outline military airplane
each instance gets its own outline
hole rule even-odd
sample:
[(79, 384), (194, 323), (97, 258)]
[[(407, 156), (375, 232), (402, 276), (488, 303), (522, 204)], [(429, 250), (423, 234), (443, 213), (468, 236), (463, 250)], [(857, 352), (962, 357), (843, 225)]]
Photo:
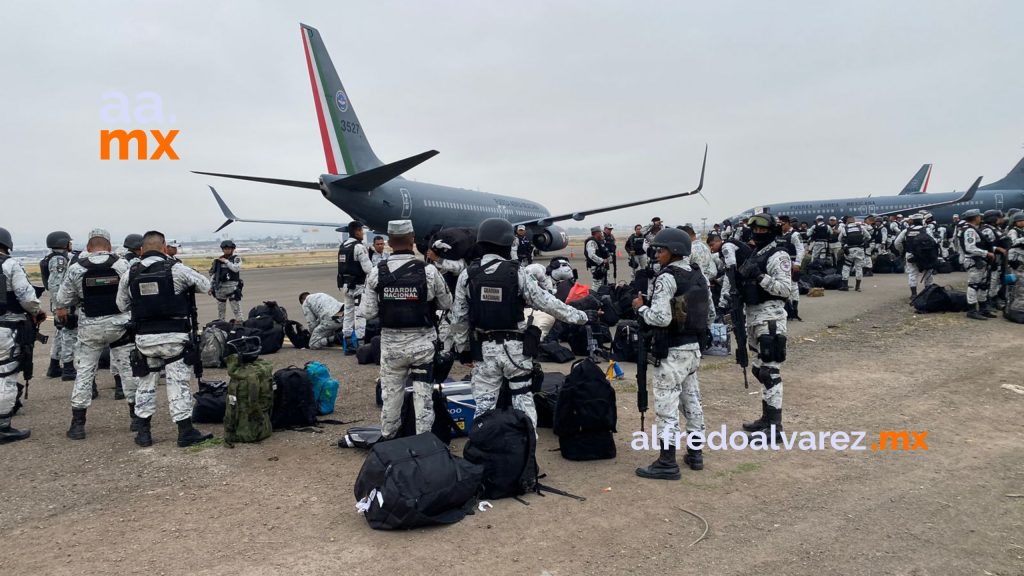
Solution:
[[(356, 115), (353, 104), (342, 84), (318, 31), (304, 24), (299, 24), (327, 168), (317, 181), (301, 181), (207, 172), (192, 171), (199, 174), (318, 190), (327, 200), (349, 215), (376, 230), (386, 230), (388, 220), (411, 219), (417, 234), (417, 244), (423, 252), (425, 241), (440, 229), (448, 227), (474, 227), (487, 218), (502, 217), (517, 225), (525, 225), (537, 249), (544, 251), (556, 251), (568, 246), (567, 233), (555, 223), (569, 220), (581, 221), (587, 216), (644, 204), (699, 194), (703, 186), (707, 154), (706, 146), (698, 186), (692, 191), (670, 194), (608, 206), (552, 215), (547, 208), (534, 200), (406, 180), (401, 174), (438, 154), (435, 149), (388, 164), (382, 163), (371, 148), (365, 130)], [(233, 214), (217, 191), (211, 186), (211, 191), (227, 220), (217, 231), (234, 222), (252, 222), (341, 227), (345, 223), (239, 218)]]
[(871, 214), (885, 216), (901, 213), (905, 215), (920, 211), (930, 211), (938, 222), (948, 222), (952, 220), (952, 215), (973, 208), (983, 211), (991, 209), (1007, 210), (1014, 207), (1024, 209), (1024, 159), (1023, 157), (1005, 177), (988, 185), (980, 186), (980, 176), (966, 192), (926, 193), (914, 193), (891, 196), (874, 196), (802, 201), (770, 204), (752, 208), (730, 219), (734, 221), (758, 213), (766, 212), (778, 215), (788, 215), (803, 221), (813, 222), (817, 215), (840, 217), (846, 215), (861, 217)]

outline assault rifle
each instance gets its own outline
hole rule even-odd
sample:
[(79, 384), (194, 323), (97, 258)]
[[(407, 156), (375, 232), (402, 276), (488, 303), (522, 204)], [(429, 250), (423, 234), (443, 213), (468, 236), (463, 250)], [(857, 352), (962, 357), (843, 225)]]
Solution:
[(747, 368), (749, 364), (747, 345), (747, 336), (745, 322), (745, 315), (742, 301), (739, 295), (739, 289), (737, 275), (735, 266), (731, 266), (725, 271), (730, 283), (730, 312), (736, 344), (735, 358), (737, 364), (741, 366), (743, 374), (744, 388), (750, 388), (747, 376)]
[(199, 334), (198, 322), (198, 313), (196, 301), (195, 288), (189, 289), (189, 303), (190, 307), (189, 314), (190, 327), (189, 342), (190, 350), (186, 350), (186, 358), (190, 358), (191, 366), (198, 381), (202, 379), (203, 373), (203, 365), (201, 359), (201, 338)]
[(640, 414), (641, 422), (640, 428), (643, 432), (645, 424), (645, 412), (647, 411), (649, 401), (647, 376), (648, 362), (647, 349), (648, 331), (645, 324), (642, 319), (638, 319), (637, 356), (636, 362), (637, 378), (637, 407)]

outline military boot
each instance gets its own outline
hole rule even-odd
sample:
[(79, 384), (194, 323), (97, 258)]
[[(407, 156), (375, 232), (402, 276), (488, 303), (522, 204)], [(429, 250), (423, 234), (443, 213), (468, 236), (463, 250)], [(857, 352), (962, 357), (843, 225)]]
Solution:
[(637, 476), (650, 479), (679, 480), (681, 477), (680, 469), (676, 460), (676, 448), (673, 446), (661, 447), (659, 458), (647, 467), (637, 468), (635, 472)]
[(151, 418), (137, 418), (138, 429), (134, 441), (139, 447), (148, 447), (152, 446), (153, 442), (151, 434)]
[(849, 291), (850, 287), (849, 286), (849, 280), (847, 279), (842, 282), (844, 283), (840, 285), (838, 289), (840, 291)]
[(77, 440), (86, 439), (86, 434), (85, 427), (87, 410), (72, 408), (72, 421), (66, 435), (69, 439)]
[(914, 286), (910, 287), (911, 297), (911, 301), (918, 295), (917, 288), (918, 287)]
[(991, 305), (988, 301), (979, 303), (979, 307), (980, 313), (988, 318), (996, 318), (999, 316), (993, 312), (993, 309)]
[(791, 301), (791, 305), (793, 314), (793, 319), (799, 321), (803, 321), (799, 314), (799, 301)]
[(745, 432), (755, 432), (762, 431), (768, 428), (769, 425), (768, 420), (768, 405), (766, 401), (762, 399), (762, 414), (757, 420), (750, 422), (746, 422), (741, 425)]
[(188, 447), (205, 441), (213, 438), (213, 434), (204, 434), (193, 427), (191, 418), (187, 418), (177, 422), (179, 433), (177, 443), (178, 447)]
[(771, 431), (771, 426), (775, 425), (775, 440), (782, 440), (783, 425), (782, 424), (782, 408), (773, 408), (769, 406), (766, 406), (767, 414), (767, 421), (764, 431), (769, 435)]
[(129, 414), (131, 419), (130, 431), (134, 432), (138, 432), (140, 429), (140, 421), (143, 420), (135, 415), (135, 403), (128, 403), (129, 410)]
[(970, 304), (967, 312), (965, 317), (978, 320), (985, 320), (990, 319), (979, 311), (979, 304)]
[(691, 448), (687, 444), (686, 453), (683, 458), (684, 464), (688, 466), (691, 470), (698, 471), (703, 469), (703, 464), (702, 449), (695, 449)]
[(855, 291), (860, 292), (861, 290), (862, 279), (857, 279), (855, 282)]
[(115, 388), (114, 399), (116, 400), (125, 399), (125, 395), (123, 389), (121, 375), (114, 375), (115, 383)]
[(0, 444), (5, 444), (28, 438), (31, 434), (30, 430), (19, 430), (12, 427), (11, 424), (12, 417), (9, 415), (0, 417)]
[(62, 376), (62, 370), (59, 359), (51, 358), (46, 374), (46, 378), (56, 378)]
[(77, 372), (74, 366), (74, 362), (65, 362), (62, 369), (61, 380), (64, 381), (74, 381), (77, 376)]

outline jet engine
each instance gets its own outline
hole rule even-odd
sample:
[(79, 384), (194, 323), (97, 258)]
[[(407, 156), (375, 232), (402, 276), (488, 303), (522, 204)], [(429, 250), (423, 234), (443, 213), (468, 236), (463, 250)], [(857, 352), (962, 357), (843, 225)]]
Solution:
[(541, 251), (548, 252), (562, 250), (568, 246), (568, 236), (564, 229), (555, 225), (551, 225), (539, 233), (534, 236), (533, 241), (536, 248)]

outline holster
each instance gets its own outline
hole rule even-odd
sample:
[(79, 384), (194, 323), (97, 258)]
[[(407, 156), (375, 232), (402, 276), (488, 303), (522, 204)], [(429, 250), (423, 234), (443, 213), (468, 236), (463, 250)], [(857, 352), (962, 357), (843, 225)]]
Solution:
[(537, 362), (533, 362), (532, 366), (530, 391), (534, 393), (541, 392), (544, 378), (543, 366)]
[(759, 355), (762, 361), (771, 362), (784, 362), (786, 358), (786, 344), (787, 340), (786, 336), (777, 332), (777, 320), (768, 321), (769, 333), (758, 336), (758, 345)]
[(669, 356), (669, 348), (666, 330), (660, 329), (654, 331), (651, 339), (650, 352), (653, 357), (658, 360), (664, 359)]
[(129, 352), (129, 360), (132, 372), (132, 377), (140, 378), (150, 375), (150, 370), (148, 360), (136, 347)]
[(469, 338), (471, 355), (474, 362), (483, 362), (482, 343), (479, 339), (475, 334), (471, 333)]
[(540, 328), (534, 325), (530, 324), (524, 332), (523, 339), (523, 356), (530, 358), (536, 358), (540, 352), (541, 332)]

